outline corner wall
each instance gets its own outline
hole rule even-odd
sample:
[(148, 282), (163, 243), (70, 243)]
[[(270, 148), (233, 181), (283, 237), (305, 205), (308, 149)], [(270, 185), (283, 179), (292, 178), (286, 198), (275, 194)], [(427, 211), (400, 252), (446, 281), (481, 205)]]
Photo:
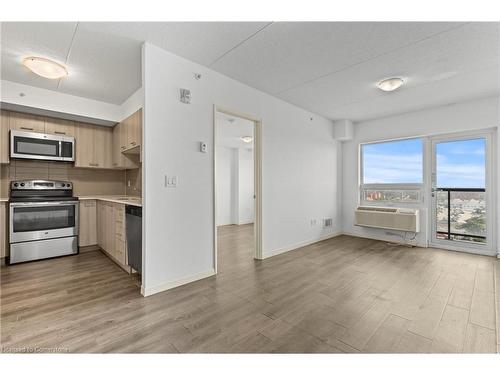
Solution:
[[(144, 193), (144, 294), (149, 295), (214, 273), (213, 245), (214, 210), (213, 205), (213, 110), (215, 105), (262, 119), (262, 151), (263, 253), (265, 258), (335, 234), (340, 230), (338, 196), (337, 159), (339, 148), (333, 137), (333, 127), (331, 121), (284, 102), (185, 59), (181, 58), (149, 44), (145, 44), (143, 51), (143, 84), (145, 96), (144, 127)], [(191, 89), (192, 102), (189, 106), (179, 101), (179, 88)], [(178, 176), (178, 187), (164, 188), (165, 175)], [(322, 219), (333, 217), (334, 227), (322, 229)], [(199, 152), (199, 141), (208, 142), (208, 154)], [(195, 80), (193, 73), (201, 73), (201, 80)], [(316, 225), (311, 225), (311, 219), (316, 219)]]
[[(360, 143), (388, 140), (401, 138), (425, 136), (491, 128), (497, 128), (497, 138), (499, 143), (498, 127), (500, 123), (500, 104), (498, 96), (483, 99), (460, 103), (394, 116), (359, 123), (355, 125), (354, 140), (342, 143), (343, 163), (342, 182), (343, 186), (342, 205), (342, 231), (347, 234), (384, 240), (393, 241), (395, 237), (387, 236), (384, 230), (358, 227), (354, 225), (354, 211), (358, 203), (358, 162), (358, 152)], [(427, 228), (428, 223), (427, 202), (424, 196), (424, 203), (419, 205), (421, 212), (421, 232), (417, 237), (417, 241), (420, 246), (427, 246), (429, 234)], [(497, 188), (498, 202), (500, 199), (500, 177), (497, 172)], [(500, 222), (497, 209), (497, 219), (498, 233), (500, 233)], [(496, 165), (498, 170), (499, 165), (497, 156)]]

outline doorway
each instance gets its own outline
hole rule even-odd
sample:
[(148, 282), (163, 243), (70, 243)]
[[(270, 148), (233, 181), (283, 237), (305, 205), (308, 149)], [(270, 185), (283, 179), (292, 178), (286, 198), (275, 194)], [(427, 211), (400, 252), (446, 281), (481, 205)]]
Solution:
[(488, 132), (481, 133), (447, 136), (431, 137), (432, 162), (431, 167), (431, 227), (430, 246), (489, 255), (494, 253), (495, 231), (493, 195), (492, 174), (492, 134)]
[(255, 259), (262, 259), (261, 244), (261, 239), (260, 160), (260, 132), (261, 122), (253, 117), (217, 107), (214, 110), (214, 259), (215, 270), (222, 269), (236, 262), (243, 262)]

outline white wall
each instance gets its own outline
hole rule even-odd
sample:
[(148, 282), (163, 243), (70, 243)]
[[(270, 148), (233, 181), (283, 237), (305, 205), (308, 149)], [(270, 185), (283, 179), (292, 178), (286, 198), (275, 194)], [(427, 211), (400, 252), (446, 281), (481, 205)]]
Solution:
[(217, 147), (216, 160), (217, 198), (217, 214), (216, 221), (217, 225), (221, 225), (238, 224), (238, 149), (226, 147)]
[(252, 149), (240, 148), (238, 151), (238, 220), (238, 225), (253, 223), (254, 221), (254, 155)]
[[(354, 219), (354, 210), (358, 202), (358, 152), (360, 143), (409, 137), (459, 132), (469, 130), (498, 127), (500, 120), (499, 98), (494, 97), (461, 103), (369, 121), (359, 123), (355, 125), (354, 141), (344, 142), (342, 146), (343, 160), (342, 177), (343, 189), (342, 202), (343, 232), (356, 235), (391, 240), (395, 239), (385, 235), (384, 230), (357, 227), (353, 225)], [(427, 229), (427, 217), (426, 202), (419, 207), (422, 211), (421, 234), (416, 238), (421, 246), (426, 245), (428, 236)], [(498, 185), (500, 185), (500, 180), (497, 176)]]
[[(145, 44), (143, 52), (143, 84), (145, 96), (144, 159), (144, 261), (145, 273), (143, 287), (146, 295), (212, 274), (214, 270), (213, 245), (213, 132), (213, 108), (214, 104), (262, 119), (262, 147), (263, 255), (268, 256), (332, 234), (340, 229), (339, 222), (337, 163), (339, 148), (333, 137), (333, 129), (330, 121), (265, 94), (199, 65), (174, 55), (149, 44)], [(320, 225), (311, 226), (311, 219), (320, 219), (334, 217), (334, 226), (325, 231)], [(179, 88), (189, 88), (192, 93), (192, 102), (189, 106), (179, 101)], [(165, 174), (178, 176), (178, 188), (164, 188)], [(199, 141), (208, 142), (208, 153), (199, 153)], [(202, 74), (201, 80), (194, 80), (194, 72)]]

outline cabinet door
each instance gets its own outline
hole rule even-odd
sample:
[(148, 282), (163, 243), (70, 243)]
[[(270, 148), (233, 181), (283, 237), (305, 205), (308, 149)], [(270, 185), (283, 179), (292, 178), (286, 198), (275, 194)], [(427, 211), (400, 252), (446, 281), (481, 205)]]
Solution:
[(141, 145), (142, 132), (142, 110), (140, 110), (131, 115), (127, 120), (127, 148), (137, 147)]
[(9, 139), (10, 141), (9, 134), (9, 112), (1, 109), (0, 117), (1, 115), (0, 130), (0, 163), (9, 163)]
[(112, 135), (113, 149), (113, 168), (126, 169), (135, 169), (139, 167), (134, 160), (127, 155), (122, 153), (123, 150), (126, 150), (127, 141), (126, 122), (122, 122), (114, 126)]
[(82, 123), (78, 123), (75, 129), (75, 152), (76, 150), (75, 166), (88, 168), (91, 167), (96, 167), (96, 163), (94, 160), (94, 126)]
[(16, 112), (11, 112), (9, 118), (10, 130), (15, 130), (31, 132), (37, 132), (44, 133), (44, 117), (29, 114), (25, 114)]
[(89, 246), (98, 244), (97, 237), (97, 215), (96, 200), (81, 200), (80, 203), (79, 226), (79, 246)]
[(98, 245), (101, 249), (105, 250), (105, 243), (104, 245), (105, 239), (106, 228), (105, 213), (105, 207), (104, 202), (100, 201), (97, 201), (97, 233)]
[(126, 248), (125, 225), (125, 206), (122, 204), (118, 204), (114, 203), (115, 235), (115, 240), (114, 244), (115, 248), (115, 257), (118, 262), (123, 265), (126, 265)]
[(122, 156), (120, 146), (120, 124), (118, 124), (113, 127), (112, 138), (112, 153), (113, 151), (112, 162), (113, 168), (123, 168), (122, 161)]
[(7, 238), (7, 232), (8, 228), (7, 221), (7, 206), (4, 202), (0, 202), (0, 258), (4, 258), (9, 255), (7, 249), (8, 251)]
[(100, 168), (112, 168), (112, 128), (107, 127), (103, 126), (94, 126), (94, 159), (95, 167)]
[(59, 119), (49, 118), (45, 118), (45, 133), (49, 134), (53, 134), (67, 136), (75, 136), (75, 123), (72, 121)]
[(106, 207), (106, 231), (105, 235), (106, 239), (105, 242), (106, 250), (112, 257), (116, 257), (115, 246), (114, 241), (115, 243), (115, 232), (114, 234), (115, 220), (114, 209), (112, 204), (107, 202)]

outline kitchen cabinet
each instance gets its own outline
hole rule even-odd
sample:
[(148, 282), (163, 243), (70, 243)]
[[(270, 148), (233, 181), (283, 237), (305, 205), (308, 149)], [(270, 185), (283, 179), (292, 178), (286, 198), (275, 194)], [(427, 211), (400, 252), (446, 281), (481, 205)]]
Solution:
[(112, 135), (113, 139), (113, 144), (112, 148), (113, 156), (113, 168), (126, 169), (135, 169), (139, 167), (137, 162), (137, 158), (133, 158), (127, 155), (122, 152), (126, 149), (127, 140), (127, 136), (125, 123), (122, 122), (114, 126)]
[(108, 202), (99, 200), (97, 203), (97, 209), (98, 237), (97, 241), (102, 250), (119, 265), (125, 270), (130, 273), (131, 269), (127, 264), (126, 240), (125, 231), (125, 206), (122, 204)]
[(0, 114), (1, 118), (0, 127), (0, 163), (4, 164), (9, 163), (9, 111), (1, 110)]
[(96, 200), (81, 200), (79, 210), (79, 246), (88, 246), (97, 245), (97, 205)]
[(142, 109), (140, 109), (125, 120), (126, 124), (127, 140), (127, 149), (136, 147), (141, 146), (142, 140)]
[(95, 162), (99, 168), (112, 168), (112, 128), (108, 127), (100, 126), (94, 126), (94, 156)]
[(34, 115), (15, 112), (10, 112), (9, 119), (9, 124), (10, 130), (15, 130), (31, 132), (45, 133), (45, 123), (43, 117)]
[(7, 206), (8, 206), (6, 202), (0, 202), (0, 258), (4, 259), (5, 257), (9, 255), (8, 248), (9, 248), (7, 240), (8, 236), (7, 211)]
[(75, 128), (75, 134), (76, 144), (75, 148), (76, 152), (75, 165), (77, 167), (94, 168), (112, 168), (112, 129), (108, 127), (79, 123)]
[(44, 118), (41, 116), (15, 112), (10, 112), (9, 119), (9, 124), (10, 130), (15, 130), (31, 132), (37, 132), (44, 133), (45, 127)]
[(45, 120), (45, 133), (50, 134), (73, 137), (75, 134), (75, 125), (74, 121), (50, 118), (46, 117)]

